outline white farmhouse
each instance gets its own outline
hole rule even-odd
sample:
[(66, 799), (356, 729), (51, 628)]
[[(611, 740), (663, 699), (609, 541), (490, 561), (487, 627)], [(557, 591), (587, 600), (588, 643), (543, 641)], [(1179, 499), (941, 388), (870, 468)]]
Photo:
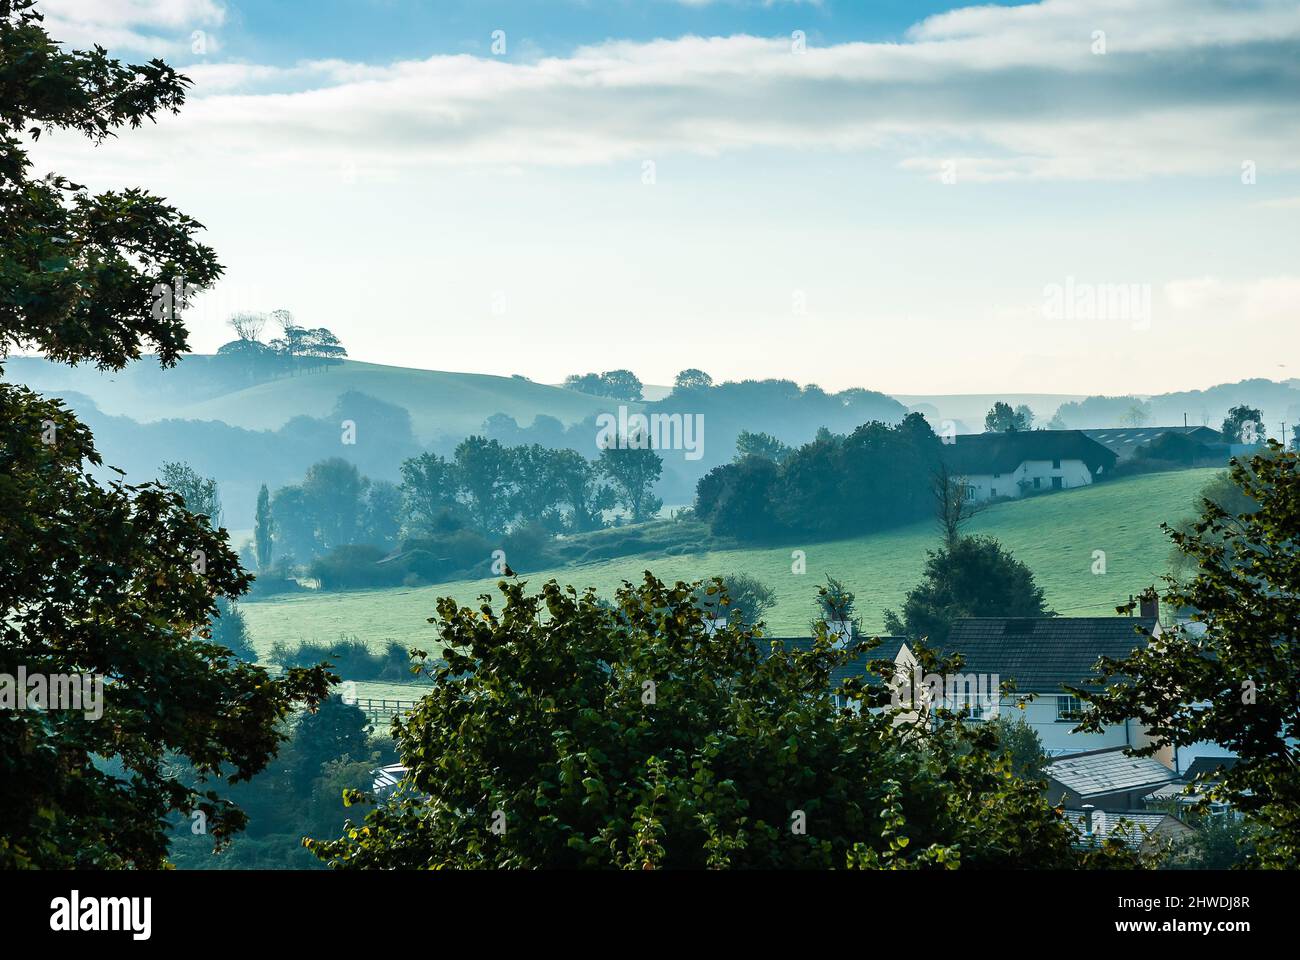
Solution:
[(1017, 498), (1033, 492), (1084, 486), (1113, 469), (1118, 458), (1113, 451), (1077, 430), (1034, 430), (954, 436), (942, 449), (943, 457), (952, 473), (962, 479), (966, 499), (984, 501), (999, 498)]

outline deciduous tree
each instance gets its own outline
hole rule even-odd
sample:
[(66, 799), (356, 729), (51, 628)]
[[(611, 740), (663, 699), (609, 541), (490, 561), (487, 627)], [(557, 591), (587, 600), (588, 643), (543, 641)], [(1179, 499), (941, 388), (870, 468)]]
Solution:
[(646, 446), (637, 445), (639, 439), (633, 436), (624, 447), (608, 447), (602, 450), (598, 462), (598, 471), (612, 483), (616, 502), (625, 507), (634, 522), (641, 522), (654, 516), (662, 506), (662, 501), (653, 495), (652, 489), (662, 473), (662, 460), (655, 451)]
[(1234, 514), (1211, 498), (1203, 500), (1200, 518), (1187, 531), (1164, 527), (1177, 547), (1195, 562), (1196, 576), (1181, 582), (1169, 577), (1162, 601), (1167, 609), (1191, 611), (1191, 626), (1173, 626), (1124, 659), (1103, 659), (1096, 674), (1104, 689), (1083, 695), (1090, 702), (1081, 729), (1098, 731), (1104, 723), (1135, 719), (1146, 726), (1152, 742), (1139, 755), (1210, 740), (1240, 758), (1214, 785), (1203, 786), (1206, 801), (1226, 800), (1257, 825), (1256, 864), (1293, 869), (1300, 865), (1300, 751), (1295, 738), (1300, 726), (1300, 664), (1295, 641), (1300, 635), (1300, 456), (1272, 442), (1267, 454), (1232, 464), (1229, 476), (1256, 508)]
[[(307, 846), (338, 868), (981, 868), (1065, 867), (1129, 862), (1119, 842), (1095, 852), (1075, 849), (1077, 835), (1049, 804), (1039, 783), (1015, 778), (989, 724), (895, 725), (888, 713), (839, 708), (831, 698), (831, 671), (861, 650), (836, 650), (824, 633), (809, 652), (788, 650), (738, 625), (711, 634), (695, 599), (699, 583), (667, 586), (648, 573), (641, 585), (624, 584), (612, 607), (551, 581), (530, 596), (521, 582), (500, 582), (502, 602), (471, 609), (442, 598), (437, 615), (443, 662), (431, 669), (433, 689), (394, 731), (407, 774), (399, 791), (334, 840), (315, 838)], [(852, 679), (840, 692), (868, 703), (888, 703), (888, 691)], [(349, 803), (366, 799), (352, 790)]]
[[(202, 810), (218, 843), (243, 827), (246, 817), (216, 791), (221, 779), (247, 779), (264, 767), (280, 743), (279, 725), (301, 700), (313, 707), (325, 694), (330, 677), (322, 670), (295, 670), (276, 680), (208, 637), (218, 599), (242, 595), (249, 583), (228, 543), (205, 518), (187, 511), (181, 496), (156, 484), (99, 483), (90, 471), (103, 465), (89, 432), (61, 402), (0, 382), (0, 674), (104, 678), (102, 715), (88, 709), (0, 710), (0, 868), (158, 868), (167, 856), (169, 818)], [(194, 238), (200, 224), (140, 188), (95, 195), (59, 176), (32, 180), (23, 137), (60, 127), (98, 141), (180, 107), (188, 81), (161, 61), (124, 65), (101, 49), (68, 50), (48, 36), (30, 0), (0, 1), (0, 358), (13, 348), (36, 348), (51, 360), (119, 369), (149, 348), (168, 367), (186, 350), (186, 328), (179, 315), (191, 291), (212, 284), (221, 271), (213, 252)], [(188, 786), (169, 776), (168, 758), (187, 761), (206, 782)]]
[(911, 638), (927, 638), (932, 645), (942, 646), (955, 619), (966, 617), (1033, 617), (1046, 615), (1044, 595), (1030, 570), (992, 537), (961, 537), (954, 545), (928, 552), (923, 581), (906, 594), (901, 615), (885, 610), (885, 622), (890, 633)]

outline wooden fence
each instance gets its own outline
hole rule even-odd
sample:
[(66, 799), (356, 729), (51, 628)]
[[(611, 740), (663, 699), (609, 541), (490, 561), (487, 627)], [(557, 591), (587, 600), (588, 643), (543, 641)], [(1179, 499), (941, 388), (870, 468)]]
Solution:
[(419, 701), (411, 700), (376, 698), (357, 698), (353, 701), (348, 701), (350, 705), (354, 705), (363, 711), (373, 725), (387, 725), (395, 715), (410, 713), (416, 706)]

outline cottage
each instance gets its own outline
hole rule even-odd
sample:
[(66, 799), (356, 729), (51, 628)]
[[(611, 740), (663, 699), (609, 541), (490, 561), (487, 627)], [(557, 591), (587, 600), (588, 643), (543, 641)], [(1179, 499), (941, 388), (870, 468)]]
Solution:
[(1158, 637), (1160, 629), (1155, 606), (1147, 605), (1141, 617), (963, 618), (956, 621), (943, 648), (946, 653), (961, 653), (965, 672), (998, 676), (1001, 681), (1014, 680), (1015, 692), (999, 701), (998, 714), (1022, 718), (1036, 732), (1049, 756), (1118, 747), (1137, 747), (1150, 743), (1140, 725), (1134, 721), (1108, 725), (1101, 733), (1075, 733), (1075, 714), (1082, 708), (1078, 698), (1064, 689), (1066, 685), (1089, 691), (1098, 688), (1087, 681), (1099, 657), (1122, 658), (1148, 641), (1139, 627)]
[(1087, 485), (1114, 468), (1118, 458), (1113, 451), (1079, 431), (1032, 430), (955, 436), (943, 446), (943, 457), (950, 471), (961, 479), (966, 499), (974, 501), (1019, 497), (1037, 491), (1067, 489)]

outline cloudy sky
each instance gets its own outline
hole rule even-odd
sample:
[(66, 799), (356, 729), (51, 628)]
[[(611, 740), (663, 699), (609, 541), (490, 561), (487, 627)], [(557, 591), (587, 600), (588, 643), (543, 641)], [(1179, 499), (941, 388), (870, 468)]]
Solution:
[(717, 378), (784, 377), (834, 390), (857, 385), (899, 393), (1001, 392), (1152, 393), (1256, 376), (1300, 377), (1300, 0), (1067, 0), (961, 7), (920, 0), (785, 2), (778, 0), (448, 0), (43, 0), (49, 32), (73, 46), (99, 42), (126, 60), (162, 55), (195, 81), (183, 114), (95, 148), (65, 136), (40, 140), (38, 161), (97, 188), (144, 185), (202, 221), (228, 272), (188, 315), (194, 350), (208, 352), (232, 336), (223, 323), (231, 311), (290, 309), (301, 323), (335, 329), (356, 359), (435, 369), (514, 374), (554, 383), (570, 372), (630, 367), (648, 383), (667, 383), (682, 366), (701, 366)]

